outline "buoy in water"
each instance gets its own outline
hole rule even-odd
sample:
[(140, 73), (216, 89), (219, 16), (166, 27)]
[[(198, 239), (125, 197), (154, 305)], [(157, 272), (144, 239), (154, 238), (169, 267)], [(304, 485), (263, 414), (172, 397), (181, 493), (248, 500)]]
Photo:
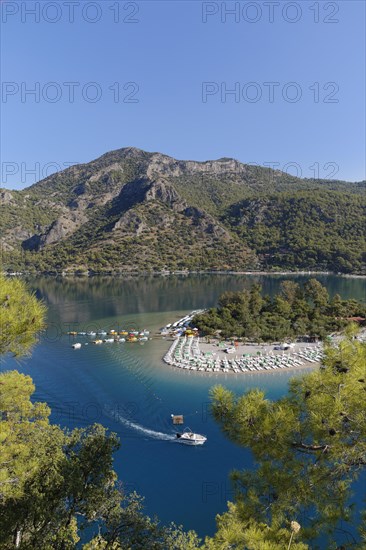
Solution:
[(171, 419), (172, 417), (173, 424), (178, 425), (178, 424), (182, 424), (184, 423), (184, 419), (183, 415), (177, 415), (171, 414)]

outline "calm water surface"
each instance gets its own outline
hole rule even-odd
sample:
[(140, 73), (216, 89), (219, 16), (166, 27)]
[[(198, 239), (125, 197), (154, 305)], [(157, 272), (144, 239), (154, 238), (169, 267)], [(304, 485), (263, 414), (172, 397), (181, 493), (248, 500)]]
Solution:
[[(232, 469), (248, 467), (251, 463), (249, 453), (226, 440), (208, 414), (209, 390), (214, 384), (222, 383), (239, 394), (253, 387), (261, 387), (270, 398), (278, 398), (286, 392), (288, 380), (295, 373), (285, 372), (262, 375), (227, 375), (186, 372), (166, 366), (161, 359), (171, 343), (158, 338), (143, 344), (115, 344), (99, 346), (86, 345), (79, 350), (71, 350), (71, 339), (64, 334), (69, 330), (90, 330), (94, 328), (146, 328), (153, 332), (192, 310), (215, 305), (220, 294), (225, 291), (249, 288), (254, 281), (262, 283), (265, 292), (273, 296), (285, 276), (234, 276), (206, 275), (202, 276), (178, 276), (122, 279), (112, 278), (72, 279), (41, 278), (30, 280), (30, 285), (47, 304), (49, 326), (30, 358), (19, 363), (12, 359), (2, 359), (0, 370), (16, 369), (32, 376), (37, 387), (35, 399), (46, 401), (52, 409), (52, 420), (70, 428), (100, 422), (118, 434), (122, 446), (115, 456), (114, 467), (127, 490), (135, 490), (146, 497), (146, 511), (152, 515), (157, 514), (164, 523), (174, 521), (188, 529), (195, 529), (201, 536), (214, 533), (216, 514), (225, 510), (227, 500), (233, 499), (228, 475)], [(319, 279), (332, 295), (337, 292), (346, 298), (365, 299), (365, 280), (322, 275)], [(174, 432), (170, 417), (171, 413), (185, 414), (185, 423), (194, 431), (208, 435), (208, 441), (203, 447), (191, 448), (173, 442)], [(309, 277), (292, 275), (293, 280), (304, 281)], [(89, 342), (88, 338), (78, 337), (78, 341)]]

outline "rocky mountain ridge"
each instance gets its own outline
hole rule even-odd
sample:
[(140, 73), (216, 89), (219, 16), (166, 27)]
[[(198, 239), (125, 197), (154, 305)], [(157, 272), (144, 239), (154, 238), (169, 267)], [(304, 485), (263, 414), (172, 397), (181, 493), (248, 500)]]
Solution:
[[(72, 166), (21, 191), (0, 190), (1, 240), (4, 267), (10, 269), (26, 266), (41, 270), (47, 266), (57, 270), (93, 269), (141, 270), (172, 269), (261, 269), (266, 254), (243, 228), (251, 225), (262, 232), (262, 225), (273, 221), (267, 211), (271, 209), (271, 202), (264, 198), (303, 193), (305, 200), (317, 193), (354, 201), (359, 204), (363, 197), (364, 184), (340, 182), (329, 180), (304, 180), (279, 171), (243, 164), (236, 160), (226, 158), (205, 162), (177, 160), (161, 153), (150, 153), (130, 147), (108, 153), (89, 163)], [(322, 199), (326, 223), (332, 224), (328, 201)], [(240, 208), (249, 199), (248, 212)], [(251, 216), (253, 208), (258, 210), (258, 217)], [(359, 244), (359, 229), (357, 229), (357, 247)], [(277, 253), (270, 250), (269, 255)]]

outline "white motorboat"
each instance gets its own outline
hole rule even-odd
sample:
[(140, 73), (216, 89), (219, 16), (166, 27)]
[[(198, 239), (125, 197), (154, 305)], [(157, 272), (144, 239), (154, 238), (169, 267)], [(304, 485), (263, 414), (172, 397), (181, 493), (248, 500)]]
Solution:
[(208, 439), (204, 436), (199, 434), (194, 433), (189, 429), (191, 428), (187, 428), (181, 433), (177, 433), (176, 436), (178, 442), (183, 444), (190, 445), (203, 445), (207, 440)]
[(76, 343), (72, 345), (72, 348), (75, 349), (80, 349), (82, 345), (80, 344), (82, 343)]

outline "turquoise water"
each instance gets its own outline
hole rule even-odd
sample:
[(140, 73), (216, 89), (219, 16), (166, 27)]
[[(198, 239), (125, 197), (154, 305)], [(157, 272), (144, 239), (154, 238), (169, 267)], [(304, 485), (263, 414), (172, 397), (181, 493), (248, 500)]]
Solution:
[[(73, 351), (70, 338), (64, 334), (68, 330), (86, 330), (98, 327), (119, 329), (123, 327), (155, 330), (194, 309), (212, 306), (223, 291), (248, 287), (255, 281), (260, 281), (268, 295), (276, 292), (284, 276), (263, 276), (259, 277), (207, 275), (180, 277), (64, 279), (41, 278), (30, 281), (30, 285), (47, 304), (49, 326), (30, 358), (18, 363), (12, 358), (2, 359), (1, 370), (16, 369), (32, 376), (37, 388), (35, 399), (46, 401), (52, 408), (52, 420), (68, 427), (83, 426), (99, 421), (119, 435), (122, 446), (115, 456), (114, 467), (127, 490), (135, 490), (146, 497), (146, 511), (152, 515), (157, 514), (163, 522), (174, 521), (188, 529), (195, 529), (201, 535), (214, 533), (216, 514), (225, 510), (227, 500), (233, 498), (228, 477), (231, 469), (251, 466), (249, 452), (227, 441), (209, 416), (209, 390), (216, 383), (224, 384), (239, 394), (252, 387), (262, 387), (270, 398), (277, 398), (286, 392), (287, 382), (294, 372), (241, 375), (211, 374), (181, 371), (165, 365), (161, 359), (171, 343), (158, 338), (142, 344), (115, 344), (99, 346), (88, 345)], [(195, 449), (174, 443), (174, 430), (170, 417), (171, 413), (185, 414), (185, 423), (194, 431), (207, 435), (209, 441), (203, 446)], [(318, 277), (333, 295), (336, 291), (346, 298), (364, 299), (364, 280), (329, 276)], [(89, 342), (88, 338), (77, 337), (78, 341)], [(291, 277), (301, 281), (308, 277)]]

